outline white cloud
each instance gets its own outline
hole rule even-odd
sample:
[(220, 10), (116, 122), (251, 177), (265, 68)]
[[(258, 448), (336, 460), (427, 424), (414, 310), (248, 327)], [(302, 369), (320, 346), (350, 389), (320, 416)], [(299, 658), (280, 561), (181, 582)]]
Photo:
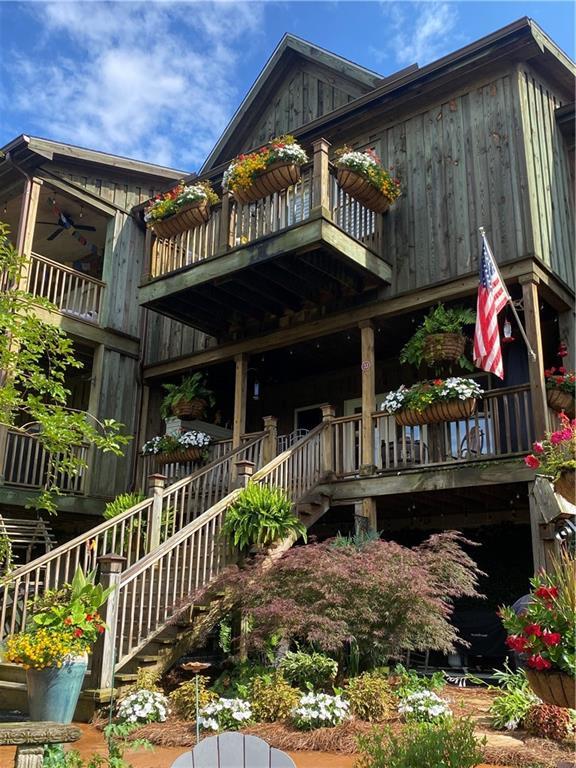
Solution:
[(400, 66), (415, 63), (423, 66), (439, 58), (460, 45), (461, 39), (456, 31), (458, 19), (458, 7), (456, 3), (432, 1), (428, 2), (383, 2), (382, 8), (391, 32), (387, 36), (393, 47), (371, 51), (380, 59), (393, 58)]
[(187, 169), (197, 168), (224, 128), (240, 97), (236, 76), (239, 57), (262, 30), (263, 6), (257, 3), (209, 2), (168, 3), (157, 0), (153, 2), (77, 3), (60, 2), (33, 4), (32, 11), (43, 26), (42, 37), (28, 55), (14, 54), (11, 65), (18, 90), (14, 97), (14, 106), (28, 116), (33, 126), (52, 138)]

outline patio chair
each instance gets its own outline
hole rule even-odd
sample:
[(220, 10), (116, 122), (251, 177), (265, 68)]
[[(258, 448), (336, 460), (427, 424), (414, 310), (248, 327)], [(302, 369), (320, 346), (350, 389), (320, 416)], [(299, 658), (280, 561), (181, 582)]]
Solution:
[(473, 456), (476, 457), (482, 454), (484, 439), (484, 432), (479, 426), (471, 426), (462, 440), (460, 447), (460, 457), (464, 458)]
[(234, 732), (226, 732), (218, 735), (209, 737), (199, 742), (193, 749), (178, 757), (172, 764), (171, 768), (296, 768), (295, 764), (287, 754), (269, 746), (265, 741), (257, 737)]

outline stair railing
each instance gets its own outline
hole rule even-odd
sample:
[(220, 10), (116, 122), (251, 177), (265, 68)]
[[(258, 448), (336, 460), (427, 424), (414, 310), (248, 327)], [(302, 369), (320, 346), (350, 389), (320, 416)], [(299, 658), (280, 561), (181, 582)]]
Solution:
[[(228, 543), (220, 533), (227, 510), (242, 489), (237, 488), (218, 501), (138, 562), (134, 564), (122, 573), (114, 605), (115, 615), (108, 617), (108, 625), (115, 634), (116, 669), (122, 667), (184, 610), (189, 606), (190, 596), (214, 580), (232, 560)], [(330, 430), (330, 424), (324, 423), (319, 425), (293, 446), (274, 458), (253, 475), (253, 482), (282, 487), (295, 502), (320, 482), (324, 470), (323, 459), (324, 433)], [(112, 685), (114, 672), (109, 658), (104, 660), (98, 687), (106, 688)]]
[[(0, 638), (23, 629), (27, 618), (27, 604), (47, 591), (71, 580), (78, 566), (86, 571), (95, 567), (100, 556), (111, 553), (125, 557), (127, 567), (132, 566), (145, 556), (149, 549), (170, 536), (181, 526), (186, 525), (205, 509), (204, 503), (213, 504), (230, 490), (232, 465), (239, 460), (250, 460), (260, 467), (264, 442), (268, 436), (265, 431), (254, 435), (251, 440), (223, 457), (212, 462), (198, 471), (161, 491), (161, 506), (155, 504), (155, 497), (151, 496), (112, 519), (108, 520), (31, 562), (16, 569), (0, 582)], [(159, 535), (154, 536), (153, 530), (159, 531)], [(160, 520), (156, 519), (160, 508)]]

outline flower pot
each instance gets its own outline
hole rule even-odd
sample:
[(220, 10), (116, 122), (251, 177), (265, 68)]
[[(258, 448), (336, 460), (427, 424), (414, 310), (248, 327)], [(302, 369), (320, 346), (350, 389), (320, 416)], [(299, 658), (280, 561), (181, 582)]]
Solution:
[(172, 411), (175, 416), (180, 417), (186, 416), (194, 419), (198, 419), (202, 417), (206, 411), (207, 403), (204, 399), (199, 398), (195, 398), (189, 401), (185, 400), (180, 400), (177, 404), (172, 406)]
[(233, 194), (237, 202), (241, 204), (247, 204), (256, 201), (274, 193), (281, 191), (292, 185), (296, 184), (299, 180), (301, 175), (301, 170), (299, 165), (291, 164), (282, 162), (278, 162), (271, 165), (264, 171), (255, 178), (250, 187), (246, 188), (233, 190)]
[(86, 653), (82, 656), (72, 657), (64, 661), (61, 667), (50, 667), (43, 669), (28, 669), (26, 673), (28, 702), (30, 719), (34, 721), (49, 721), (67, 724), (72, 722), (87, 668), (88, 659)]
[(547, 400), (548, 404), (554, 411), (559, 412), (564, 411), (569, 418), (574, 418), (576, 409), (575, 406), (575, 398), (570, 393), (556, 389), (547, 389)]
[(576, 682), (575, 678), (565, 673), (551, 670), (541, 671), (526, 669), (526, 675), (533, 692), (546, 703), (565, 708), (576, 708)]
[(164, 453), (160, 453), (156, 455), (156, 459), (159, 464), (180, 463), (200, 460), (202, 453), (202, 449), (198, 447), (188, 447), (182, 449)]
[(461, 334), (455, 333), (439, 333), (429, 335), (426, 339), (424, 345), (424, 357), (428, 363), (432, 363), (444, 360), (447, 361), (457, 361), (464, 353), (466, 341), (466, 337)]
[(567, 499), (571, 504), (576, 504), (576, 469), (567, 469), (561, 470), (559, 477), (554, 482), (554, 488), (555, 492)]
[(192, 229), (207, 221), (210, 217), (210, 206), (206, 200), (199, 200), (184, 207), (174, 214), (164, 219), (156, 220), (149, 223), (150, 227), (158, 237), (168, 238), (179, 234), (187, 230)]
[(389, 201), (382, 192), (369, 182), (366, 178), (355, 171), (348, 168), (337, 168), (337, 180), (340, 187), (348, 194), (353, 197), (361, 203), (367, 208), (377, 213), (383, 213), (387, 211), (390, 205)]
[(396, 423), (401, 426), (418, 426), (448, 421), (456, 421), (468, 418), (474, 414), (477, 402), (475, 398), (468, 398), (465, 400), (455, 399), (436, 402), (421, 411), (410, 409), (405, 409), (398, 412), (394, 413)]

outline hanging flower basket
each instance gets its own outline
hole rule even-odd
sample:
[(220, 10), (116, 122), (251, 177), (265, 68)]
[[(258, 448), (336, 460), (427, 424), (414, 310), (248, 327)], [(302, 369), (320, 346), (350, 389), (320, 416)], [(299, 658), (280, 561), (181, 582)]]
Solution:
[(202, 418), (205, 413), (207, 406), (206, 400), (199, 398), (195, 398), (189, 401), (181, 400), (172, 406), (172, 411), (174, 416), (181, 417), (185, 416), (194, 419)]
[(554, 482), (554, 488), (555, 492), (567, 499), (571, 504), (576, 504), (576, 470), (569, 468), (561, 470), (559, 477)]
[(276, 192), (280, 192), (288, 187), (297, 183), (300, 179), (301, 175), (300, 166), (288, 163), (279, 162), (272, 165), (255, 178), (251, 186), (241, 189), (236, 189), (232, 192), (235, 198), (240, 204), (247, 204), (266, 197)]
[(575, 414), (575, 400), (573, 396), (567, 392), (557, 389), (547, 389), (547, 400), (548, 404), (554, 411), (559, 412), (564, 411), (569, 418), (573, 418)]
[(353, 197), (369, 209), (377, 213), (385, 213), (389, 207), (400, 195), (400, 185), (383, 166), (380, 159), (373, 150), (356, 151), (347, 147), (343, 147), (336, 151), (337, 180), (340, 187), (348, 194)]
[(531, 669), (526, 669), (526, 675), (533, 692), (546, 703), (563, 708), (576, 708), (576, 679), (567, 674), (556, 671), (539, 671)]
[(454, 333), (435, 333), (427, 336), (424, 343), (424, 357), (428, 363), (433, 363), (441, 361), (458, 361), (463, 355), (465, 350), (466, 338), (462, 334)]
[(307, 154), (292, 136), (284, 136), (272, 140), (269, 144), (253, 153), (238, 156), (230, 164), (223, 176), (223, 188), (232, 192), (237, 202), (241, 204), (247, 204), (281, 191), (298, 182), (301, 175), (300, 166), (307, 161)]
[(471, 417), (476, 412), (477, 402), (476, 398), (469, 398), (465, 400), (447, 400), (434, 403), (422, 410), (410, 409), (410, 408), (394, 413), (396, 423), (401, 426), (419, 426), (444, 422), (449, 421), (457, 421)]
[(182, 463), (201, 460), (202, 454), (202, 449), (198, 447), (191, 447), (165, 453), (159, 453), (156, 457), (157, 462), (161, 465), (172, 463)]
[(158, 237), (168, 238), (179, 234), (187, 230), (193, 229), (207, 221), (210, 217), (210, 207), (206, 200), (200, 200), (183, 208), (175, 214), (164, 219), (158, 220), (150, 224), (151, 228)]

